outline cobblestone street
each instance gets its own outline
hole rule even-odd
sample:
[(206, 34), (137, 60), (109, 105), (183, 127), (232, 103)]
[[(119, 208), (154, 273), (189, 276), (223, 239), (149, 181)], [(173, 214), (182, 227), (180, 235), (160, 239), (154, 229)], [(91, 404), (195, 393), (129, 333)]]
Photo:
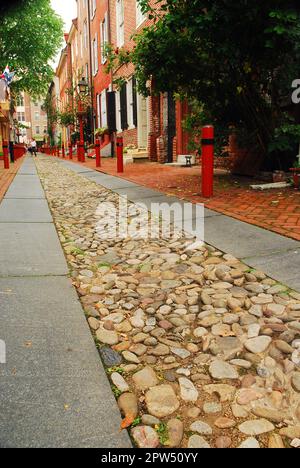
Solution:
[(154, 448), (159, 446), (200, 448), (219, 447), (288, 447), (300, 445), (300, 294), (266, 276), (264, 272), (253, 269), (231, 256), (208, 245), (189, 250), (190, 240), (182, 239), (172, 242), (163, 240), (149, 241), (128, 239), (114, 242), (99, 239), (97, 232), (97, 207), (104, 202), (118, 203), (118, 195), (62, 166), (57, 160), (48, 157), (37, 160), (37, 166), (67, 259), (73, 284), (76, 288), (123, 417), (122, 429), (128, 428), (135, 443), (140, 447)]

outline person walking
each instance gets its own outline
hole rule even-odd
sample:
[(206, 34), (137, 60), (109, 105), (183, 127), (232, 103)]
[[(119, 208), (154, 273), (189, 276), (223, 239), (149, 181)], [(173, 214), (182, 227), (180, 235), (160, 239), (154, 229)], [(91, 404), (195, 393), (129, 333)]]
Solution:
[(37, 143), (35, 139), (33, 138), (31, 142), (32, 155), (33, 153), (36, 158), (37, 156)]

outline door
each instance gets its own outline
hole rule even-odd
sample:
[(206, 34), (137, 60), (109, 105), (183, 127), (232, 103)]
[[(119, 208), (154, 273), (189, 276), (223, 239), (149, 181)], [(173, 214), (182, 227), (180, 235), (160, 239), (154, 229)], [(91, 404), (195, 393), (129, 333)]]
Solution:
[(174, 98), (172, 93), (168, 93), (168, 124), (167, 135), (168, 139), (167, 158), (168, 163), (172, 163), (173, 161), (173, 144), (174, 138), (176, 135), (176, 106)]
[(137, 99), (138, 103), (138, 144), (139, 148), (141, 148), (146, 149), (148, 145), (148, 108), (147, 99), (140, 95), (139, 94)]

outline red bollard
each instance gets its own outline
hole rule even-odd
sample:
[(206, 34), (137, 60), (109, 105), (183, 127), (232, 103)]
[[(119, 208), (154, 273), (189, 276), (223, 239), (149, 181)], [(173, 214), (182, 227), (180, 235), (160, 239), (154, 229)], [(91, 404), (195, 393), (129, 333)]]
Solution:
[(202, 197), (209, 198), (213, 196), (213, 186), (214, 164), (214, 126), (205, 126), (202, 130)]
[(65, 159), (65, 148), (63, 143), (62, 146), (62, 158)]
[(117, 144), (116, 142), (117, 150), (117, 172), (119, 173), (123, 173), (124, 171), (123, 152), (123, 137), (117, 137)]
[(80, 143), (81, 142), (77, 141), (77, 159), (79, 163), (80, 161)]
[(71, 141), (69, 144), (69, 159), (72, 160), (73, 159), (73, 155), (72, 150), (73, 150)]
[(84, 146), (84, 142), (83, 141), (79, 141), (77, 144), (77, 148), (78, 162), (85, 162)]
[(85, 163), (85, 154), (84, 141), (79, 142), (81, 143), (81, 162), (84, 163)]
[(101, 157), (100, 140), (98, 139), (97, 138), (95, 143), (96, 159), (96, 167), (101, 167)]
[(4, 165), (4, 169), (8, 169), (10, 168), (9, 159), (8, 145), (8, 141), (4, 140), (3, 143), (3, 147)]

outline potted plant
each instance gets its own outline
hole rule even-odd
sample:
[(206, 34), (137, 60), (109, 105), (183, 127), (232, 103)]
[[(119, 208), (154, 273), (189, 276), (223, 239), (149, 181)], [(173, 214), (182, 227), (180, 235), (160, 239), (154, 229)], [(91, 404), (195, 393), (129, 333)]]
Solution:
[(290, 170), (293, 174), (293, 181), (295, 188), (299, 188), (300, 186), (300, 163), (298, 160)]

